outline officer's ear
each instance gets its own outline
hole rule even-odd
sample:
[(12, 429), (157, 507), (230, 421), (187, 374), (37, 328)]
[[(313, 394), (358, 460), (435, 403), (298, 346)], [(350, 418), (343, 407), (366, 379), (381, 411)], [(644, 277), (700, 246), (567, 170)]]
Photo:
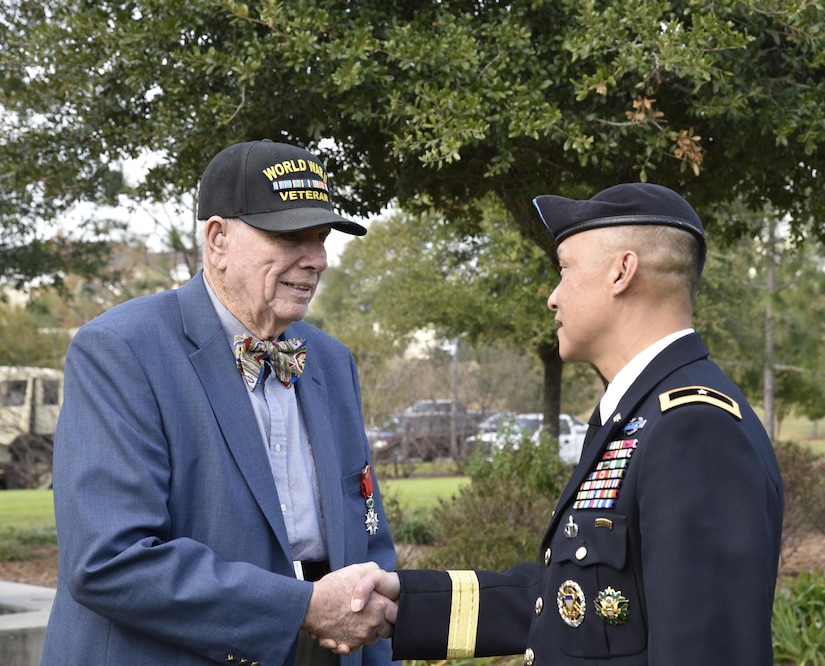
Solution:
[(610, 269), (610, 275), (612, 282), (612, 292), (614, 296), (621, 294), (629, 290), (636, 282), (639, 269), (639, 258), (637, 254), (634, 250), (623, 250), (617, 254), (612, 263)]

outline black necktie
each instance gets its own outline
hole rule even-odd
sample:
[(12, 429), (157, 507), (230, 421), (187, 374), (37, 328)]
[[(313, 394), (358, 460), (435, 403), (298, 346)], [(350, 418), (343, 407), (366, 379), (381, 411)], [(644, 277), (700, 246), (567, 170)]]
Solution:
[(588, 422), (588, 428), (586, 432), (582, 448), (583, 452), (601, 427), (600, 405), (597, 404)]

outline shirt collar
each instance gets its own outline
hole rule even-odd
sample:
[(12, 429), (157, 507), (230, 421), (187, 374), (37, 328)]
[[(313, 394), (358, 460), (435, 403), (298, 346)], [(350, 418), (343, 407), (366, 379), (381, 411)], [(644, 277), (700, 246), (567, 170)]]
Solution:
[(655, 357), (676, 340), (694, 332), (694, 328), (687, 328), (665, 336), (642, 351), (620, 370), (608, 386), (600, 402), (600, 416), (602, 425), (615, 410), (621, 399), (636, 379)]
[(202, 274), (207, 293), (214, 307), (231, 349), (234, 349), (234, 335), (241, 334), (252, 336), (252, 334), (224, 305), (217, 296), (211, 287), (206, 277), (205, 273)]

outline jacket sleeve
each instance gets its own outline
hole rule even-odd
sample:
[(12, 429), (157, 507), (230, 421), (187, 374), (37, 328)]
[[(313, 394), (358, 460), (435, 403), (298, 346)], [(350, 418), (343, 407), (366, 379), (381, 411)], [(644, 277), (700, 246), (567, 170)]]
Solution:
[(524, 652), (538, 588), (540, 569), (538, 564), (522, 563), (503, 573), (480, 571), (398, 571), (401, 587), (398, 616), (393, 641), (393, 658), (398, 659), (448, 659), (519, 654)]
[(682, 406), (660, 419), (640, 459), (639, 509), (643, 574), (648, 614), (649, 663), (694, 664), (760, 664), (771, 654), (770, 619), (776, 578), (782, 515), (782, 494), (780, 478), (769, 471), (776, 467), (771, 446), (755, 417), (746, 414), (744, 422), (713, 405)]

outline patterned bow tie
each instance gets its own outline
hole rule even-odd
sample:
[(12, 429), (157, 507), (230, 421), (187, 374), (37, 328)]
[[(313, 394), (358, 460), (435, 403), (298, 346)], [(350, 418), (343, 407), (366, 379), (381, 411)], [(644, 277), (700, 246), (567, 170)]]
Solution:
[(234, 339), (234, 346), (237, 365), (247, 384), (250, 391), (254, 391), (257, 386), (265, 379), (266, 374), (267, 360), (271, 365), (276, 377), (287, 387), (291, 387), (302, 373), (305, 365), (307, 347), (304, 339), (296, 338), (275, 342), (263, 341), (251, 336), (236, 335)]

